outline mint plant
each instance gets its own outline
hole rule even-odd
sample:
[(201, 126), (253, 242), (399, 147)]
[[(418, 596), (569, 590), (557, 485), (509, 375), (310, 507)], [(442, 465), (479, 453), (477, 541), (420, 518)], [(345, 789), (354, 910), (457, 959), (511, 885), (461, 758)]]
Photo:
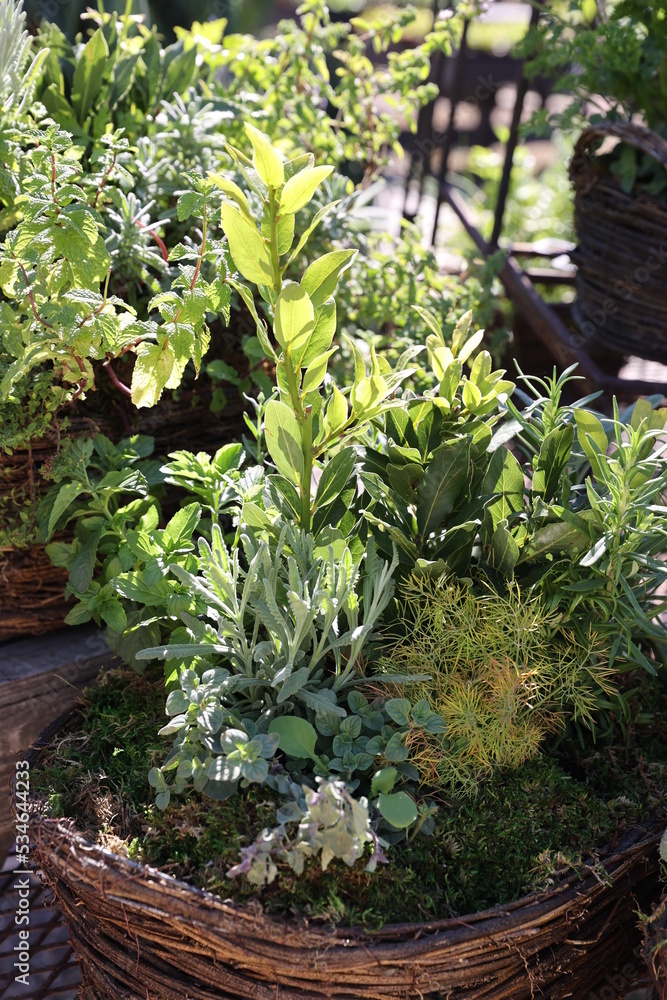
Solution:
[[(197, 373), (210, 341), (206, 320), (208, 313), (227, 313), (231, 293), (220, 244), (211, 238), (207, 228), (208, 198), (215, 189), (212, 182), (191, 176), (192, 190), (184, 192), (178, 203), (178, 215), (183, 221), (196, 212), (203, 220), (199, 247), (180, 244), (172, 249), (171, 259), (177, 261), (177, 274), (169, 291), (160, 291), (147, 306), (160, 317), (140, 320), (129, 302), (108, 293), (112, 260), (104, 239), (119, 263), (126, 261), (121, 244), (108, 237), (100, 211), (111, 189), (113, 173), (124, 170), (117, 165), (118, 154), (127, 150), (127, 139), (115, 134), (105, 137), (106, 152), (99, 161), (95, 172), (82, 179), (69, 135), (49, 124), (27, 134), (34, 147), (26, 152), (25, 202), (22, 222), (8, 234), (0, 251), (0, 285), (7, 300), (1, 304), (5, 326), (3, 345), (6, 359), (0, 394), (9, 406), (20, 406), (22, 381), (36, 369), (50, 364), (54, 388), (62, 404), (94, 388), (97, 371), (104, 370), (117, 389), (130, 397), (137, 407), (155, 405), (165, 388), (178, 388), (188, 361), (193, 361)], [(131, 388), (119, 379), (113, 362), (130, 352), (136, 355)], [(142, 268), (156, 260), (136, 251), (133, 255)], [(126, 197), (120, 192), (118, 202), (130, 206)]]

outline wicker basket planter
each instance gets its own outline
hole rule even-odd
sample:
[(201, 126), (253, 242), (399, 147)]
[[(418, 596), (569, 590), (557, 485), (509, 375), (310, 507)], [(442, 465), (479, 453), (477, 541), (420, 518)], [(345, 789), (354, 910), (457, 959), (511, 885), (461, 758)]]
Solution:
[(644, 192), (625, 194), (617, 179), (606, 170), (593, 153), (593, 145), (602, 138), (613, 137), (652, 157), (667, 170), (667, 141), (646, 128), (632, 123), (599, 123), (585, 130), (578, 140), (570, 168), (575, 194), (575, 225), (578, 242), (577, 251), (572, 255), (577, 265), (575, 317), (586, 342), (661, 362), (667, 361), (667, 203)]
[[(86, 987), (85, 997), (97, 1000), (240, 1000), (314, 1000), (321, 997), (377, 999), (440, 997), (458, 1000), (522, 1000), (541, 995), (551, 998), (582, 996), (632, 949), (637, 906), (647, 907), (655, 899), (659, 840), (665, 820), (632, 829), (614, 847), (587, 861), (580, 872), (546, 893), (534, 893), (511, 904), (463, 917), (420, 924), (388, 925), (378, 931), (337, 928), (296, 919), (265, 916), (257, 908), (237, 906), (146, 866), (128, 860), (86, 840), (69, 821), (46, 818), (35, 803), (30, 814), (34, 858), (66, 919)], [(39, 768), (39, 753), (64, 723), (62, 719), (44, 733), (28, 756), (33, 769)]]
[(665, 894), (661, 902), (655, 909), (650, 919), (644, 926), (644, 956), (660, 1000), (667, 1000), (667, 894)]

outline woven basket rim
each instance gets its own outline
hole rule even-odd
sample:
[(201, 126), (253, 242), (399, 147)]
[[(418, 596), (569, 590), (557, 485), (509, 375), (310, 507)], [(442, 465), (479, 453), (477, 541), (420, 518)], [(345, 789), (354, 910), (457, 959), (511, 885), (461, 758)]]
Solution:
[[(414, 939), (428, 934), (431, 941), (454, 930), (468, 929), (472, 938), (491, 933), (500, 919), (506, 931), (514, 921), (510, 918), (520, 915), (519, 925), (525, 922), (529, 913), (552, 913), (574, 898), (586, 893), (601, 881), (595, 870), (602, 864), (608, 877), (635, 853), (643, 848), (656, 850), (667, 820), (667, 814), (658, 810), (641, 822), (632, 824), (613, 849), (608, 843), (581, 861), (580, 870), (590, 874), (564, 876), (549, 890), (532, 892), (513, 901), (469, 914), (424, 922), (389, 923), (376, 930), (368, 930), (359, 926), (345, 927), (323, 922), (312, 924), (307, 917), (258, 912), (257, 904), (238, 904), (209, 891), (198, 888), (157, 868), (120, 855), (101, 845), (94, 843), (78, 831), (73, 820), (49, 818), (41, 814), (42, 803), (32, 801), (29, 807), (31, 832), (41, 837), (42, 831), (47, 832), (47, 840), (56, 851), (65, 846), (69, 851), (77, 850), (106, 864), (111, 871), (131, 879), (142, 878), (176, 889), (202, 904), (207, 911), (216, 910), (229, 917), (250, 919), (254, 924), (264, 924), (268, 928), (297, 930), (308, 923), (310, 934), (320, 934), (329, 941), (380, 943), (394, 939)], [(76, 704), (43, 730), (23, 757), (37, 770), (39, 756), (59, 730), (71, 721), (81, 707)], [(14, 777), (11, 784), (10, 803), (12, 811), (16, 810)]]
[(577, 141), (571, 163), (571, 171), (584, 162), (589, 162), (588, 156), (592, 143), (598, 139), (610, 137), (617, 138), (623, 143), (648, 154), (667, 170), (667, 140), (651, 129), (637, 123), (620, 120), (615, 121), (603, 121), (589, 126), (583, 130)]

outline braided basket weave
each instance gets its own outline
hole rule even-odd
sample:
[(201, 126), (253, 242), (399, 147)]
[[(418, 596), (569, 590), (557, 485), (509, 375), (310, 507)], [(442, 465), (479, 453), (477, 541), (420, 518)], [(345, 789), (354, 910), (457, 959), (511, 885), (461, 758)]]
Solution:
[(631, 353), (647, 359), (667, 363), (667, 203), (644, 192), (626, 194), (615, 177), (606, 170), (594, 154), (594, 146), (601, 139), (612, 137), (654, 158), (661, 167), (667, 169), (667, 141), (648, 129), (632, 123), (605, 122), (586, 129), (578, 140), (569, 169), (575, 192), (575, 225), (579, 248), (571, 255), (577, 265), (575, 318), (586, 339), (613, 349), (622, 354)]
[[(323, 998), (379, 1000), (438, 997), (454, 1000), (528, 1000), (532, 997), (584, 997), (614, 965), (629, 955), (635, 943), (636, 907), (647, 907), (656, 898), (657, 846), (665, 819), (633, 828), (614, 847), (582, 865), (580, 877), (571, 876), (546, 893), (534, 893), (513, 903), (467, 916), (419, 924), (388, 925), (377, 931), (338, 928), (295, 919), (265, 916), (259, 907), (238, 906), (155, 870), (114, 854), (82, 837), (69, 822), (43, 817), (38, 803), (32, 802), (33, 856), (68, 923), (73, 946), (80, 960), (86, 1000), (317, 1000)], [(45, 732), (28, 756), (33, 769), (39, 768), (39, 753), (63, 724), (62, 720)]]
[(644, 925), (644, 956), (660, 1000), (667, 1000), (667, 892), (661, 902), (654, 911), (651, 918)]

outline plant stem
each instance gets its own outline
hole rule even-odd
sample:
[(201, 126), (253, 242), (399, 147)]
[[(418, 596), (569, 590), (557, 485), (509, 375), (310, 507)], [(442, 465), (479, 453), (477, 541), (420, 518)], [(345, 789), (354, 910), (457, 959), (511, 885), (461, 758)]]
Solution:
[(191, 282), (190, 289), (191, 293), (194, 290), (200, 271), (202, 259), (206, 249), (207, 233), (207, 203), (205, 202), (203, 207), (202, 230), (202, 241), (199, 255), (197, 261), (194, 275)]
[(301, 429), (302, 433), (302, 450), (304, 467), (301, 485), (301, 529), (309, 533), (311, 527), (310, 514), (310, 496), (313, 460), (312, 451), (312, 406), (307, 406), (304, 411), (304, 417)]
[(21, 271), (24, 279), (34, 317), (38, 322), (46, 328), (55, 331), (55, 327), (40, 316), (37, 309), (29, 279), (25, 268), (21, 262), (12, 254), (13, 258), (16, 260)]
[(275, 189), (269, 188), (269, 205), (270, 227), (271, 238), (270, 239), (270, 249), (274, 279), (273, 284), (273, 288), (276, 298), (279, 296), (282, 288), (282, 275), (280, 267), (278, 247), (278, 221), (279, 215)]

